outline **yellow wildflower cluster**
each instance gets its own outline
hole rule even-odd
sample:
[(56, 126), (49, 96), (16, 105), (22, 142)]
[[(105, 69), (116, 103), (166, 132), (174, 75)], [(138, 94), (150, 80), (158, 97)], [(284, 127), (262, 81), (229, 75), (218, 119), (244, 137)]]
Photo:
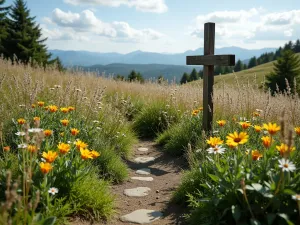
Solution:
[[(262, 145), (267, 149), (271, 148), (274, 141), (275, 140), (273, 136), (277, 134), (280, 131), (281, 127), (275, 123), (265, 123), (261, 125), (251, 125), (251, 123), (247, 121), (243, 122), (238, 122), (242, 130), (250, 129), (248, 128), (252, 127), (257, 134), (263, 131), (266, 135), (260, 137)], [(241, 145), (246, 144), (249, 140), (249, 134), (243, 131), (242, 132), (235, 131), (226, 135), (226, 144), (229, 148), (234, 149)], [(295, 151), (295, 147), (286, 145), (285, 143), (281, 143), (275, 147), (281, 156), (286, 158), (291, 152)], [(210, 147), (210, 149), (216, 148), (220, 148), (224, 141), (219, 137), (212, 137), (207, 138), (206, 142)], [(264, 155), (257, 149), (251, 151), (251, 156), (253, 161), (259, 160)], [(227, 120), (219, 120), (215, 122), (217, 123), (219, 127), (225, 126)], [(300, 126), (294, 128), (296, 135), (300, 136)], [(245, 154), (249, 154), (250, 150), (247, 150)], [(259, 116), (259, 114), (255, 114), (254, 116)]]

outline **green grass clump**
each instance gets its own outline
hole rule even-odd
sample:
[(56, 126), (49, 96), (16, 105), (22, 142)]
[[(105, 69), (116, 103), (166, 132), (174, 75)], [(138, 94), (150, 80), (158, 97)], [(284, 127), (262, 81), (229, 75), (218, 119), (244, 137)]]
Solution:
[(73, 205), (75, 210), (78, 215), (87, 217), (86, 219), (99, 221), (103, 219), (109, 219), (111, 215), (112, 215), (114, 211), (113, 206), (114, 199), (111, 193), (109, 191), (108, 184), (105, 180), (100, 180), (95, 172), (91, 172), (88, 176), (83, 177), (83, 178), (76, 181), (73, 185), (70, 194), (70, 201)]
[(178, 121), (180, 116), (178, 109), (173, 106), (168, 105), (164, 102), (158, 101), (144, 107), (136, 117), (133, 124), (133, 129), (137, 132), (140, 137), (147, 137), (151, 138), (156, 137), (157, 134), (162, 132), (167, 129), (174, 123)]
[(119, 183), (127, 179), (128, 177), (128, 168), (124, 161), (121, 158), (121, 157), (116, 154), (112, 148), (113, 147), (103, 147), (101, 151), (101, 156), (94, 160), (95, 164), (99, 169), (99, 173), (102, 175), (100, 176), (115, 183)]
[(183, 155), (189, 143), (193, 146), (195, 145), (197, 141), (201, 138), (202, 128), (202, 113), (200, 113), (196, 116), (192, 116), (188, 115), (184, 116), (180, 122), (172, 126), (167, 130), (159, 135), (157, 139), (156, 138), (157, 143), (162, 145), (164, 146), (164, 150), (173, 155)]

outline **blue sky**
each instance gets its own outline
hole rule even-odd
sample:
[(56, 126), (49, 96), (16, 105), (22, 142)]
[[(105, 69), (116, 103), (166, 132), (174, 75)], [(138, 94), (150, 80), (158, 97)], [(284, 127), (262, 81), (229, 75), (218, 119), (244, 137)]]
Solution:
[[(203, 46), (203, 23), (208, 22), (216, 22), (216, 47), (235, 46), (252, 49), (268, 47), (278, 47), (288, 41), (300, 38), (300, 5), (299, 0), (263, 0), (240, 1), (234, 0), (213, 0), (209, 1), (189, 0), (28, 0), (27, 4), (32, 14), (43, 29), (43, 35), (48, 38), (47, 43), (50, 49), (77, 50), (83, 50), (99, 52), (115, 52), (126, 53), (137, 50), (156, 52), (162, 52), (175, 53), (198, 48)], [(13, 0), (6, 0), (7, 5), (13, 4)]]

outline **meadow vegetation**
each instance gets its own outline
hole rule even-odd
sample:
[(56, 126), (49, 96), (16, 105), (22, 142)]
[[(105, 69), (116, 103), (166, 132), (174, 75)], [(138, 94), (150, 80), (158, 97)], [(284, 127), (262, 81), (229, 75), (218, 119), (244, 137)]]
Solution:
[(211, 135), (202, 133), (202, 89), (200, 83), (182, 85), (148, 82), (140, 83), (101, 78), (81, 71), (62, 73), (54, 69), (34, 68), (17, 64), (13, 65), (4, 60), (0, 60), (0, 101), (1, 145), (2, 151), (0, 156), (1, 174), (1, 183), (7, 191), (1, 193), (0, 219), (7, 221), (11, 219), (31, 224), (37, 221), (41, 224), (51, 221), (57, 221), (63, 225), (69, 216), (83, 216), (91, 220), (109, 219), (114, 212), (114, 196), (110, 193), (109, 184), (125, 181), (127, 177), (127, 167), (123, 160), (131, 156), (132, 147), (139, 137), (154, 137), (167, 153), (179, 156), (184, 155), (190, 166), (174, 195), (173, 201), (187, 205), (190, 210), (186, 217), (190, 224), (297, 224), (299, 220), (300, 189), (299, 160), (300, 134), (300, 101), (298, 97), (287, 93), (278, 93), (274, 96), (260, 89), (261, 81), (240, 77), (236, 73), (234, 82), (221, 82), (214, 86), (214, 131)]

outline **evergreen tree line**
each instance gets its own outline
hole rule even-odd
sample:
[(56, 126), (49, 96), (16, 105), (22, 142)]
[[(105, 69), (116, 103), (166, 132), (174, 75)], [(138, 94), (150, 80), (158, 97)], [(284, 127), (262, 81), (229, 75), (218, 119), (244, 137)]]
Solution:
[(198, 73), (197, 70), (194, 68), (190, 74), (186, 73), (184, 73), (180, 81), (180, 84), (182, 84), (186, 83), (200, 79), (204, 78), (203, 77), (203, 72), (201, 69)]
[(119, 74), (118, 73), (116, 77), (113, 78), (116, 80), (127, 81), (131, 82), (136, 81), (138, 81), (142, 83), (144, 82), (144, 79), (141, 73), (139, 72), (134, 71), (136, 70), (132, 70), (128, 76), (127, 75), (127, 79), (125, 76)]
[(47, 65), (56, 64), (56, 67), (60, 70), (64, 70), (61, 62), (59, 58), (51, 60), (51, 54), (47, 52), (47, 47), (45, 42), (48, 38), (42, 38), (42, 30), (39, 25), (35, 21), (36, 17), (30, 16), (30, 11), (27, 6), (25, 0), (15, 0), (12, 6), (4, 6), (6, 0), (0, 0), (0, 56), (12, 61), (12, 63), (21, 63), (26, 65), (37, 66), (41, 66), (45, 68)]
[[(234, 67), (226, 66), (215, 66), (214, 71), (214, 75), (216, 76), (222, 74), (226, 74), (234, 72), (238, 72), (247, 69), (266, 63), (270, 62), (277, 59), (282, 56), (283, 52), (289, 50), (293, 53), (299, 53), (300, 51), (300, 41), (299, 39), (294, 42), (290, 41), (283, 46), (285, 47), (280, 47), (274, 52), (260, 54), (262, 55), (258, 57), (253, 57), (249, 59), (248, 65), (243, 63), (240, 59), (237, 61)], [(184, 73), (182, 77), (180, 82), (181, 84), (189, 82), (201, 78), (202, 80), (203, 72), (201, 69), (198, 74), (197, 76), (195, 68), (190, 75), (186, 73)]]

